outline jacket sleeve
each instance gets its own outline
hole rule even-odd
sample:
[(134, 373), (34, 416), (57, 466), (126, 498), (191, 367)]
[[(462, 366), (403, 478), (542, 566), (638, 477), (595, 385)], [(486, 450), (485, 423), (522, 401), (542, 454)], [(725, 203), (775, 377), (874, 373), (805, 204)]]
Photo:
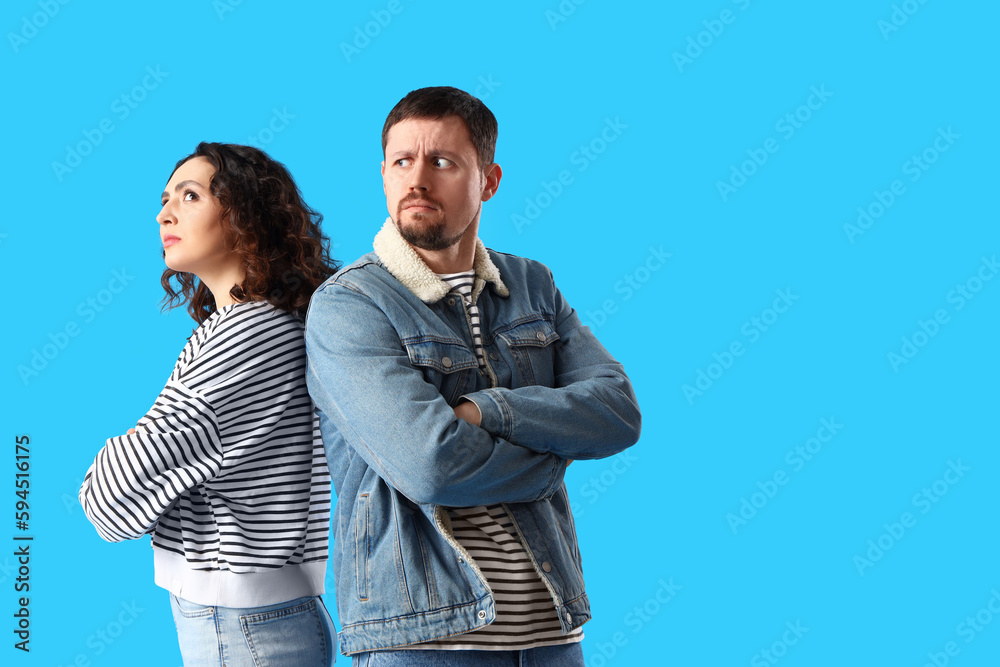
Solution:
[(498, 437), (539, 452), (551, 453), (566, 459), (595, 459), (613, 455), (637, 442), (641, 428), (641, 416), (632, 386), (622, 367), (583, 324), (550, 279), (549, 288), (554, 291), (555, 327), (560, 340), (554, 342), (554, 387), (534, 385), (515, 388), (491, 388), (467, 394), (463, 398), (474, 402), (482, 413), (481, 428)]
[(109, 438), (86, 474), (79, 495), (85, 513), (103, 539), (113, 542), (137, 538), (152, 531), (158, 519), (183, 492), (217, 475), (221, 467), (222, 455), (217, 419), (212, 408), (203, 397), (180, 382), (171, 380), (133, 433)]
[(454, 506), (471, 506), (501, 502), (530, 502), (552, 495), (561, 483), (567, 463), (558, 457), (515, 445), (457, 418), (438, 388), (424, 377), (423, 371), (412, 364), (404, 346), (386, 314), (367, 295), (341, 277), (316, 291), (311, 302), (306, 329), (308, 364), (307, 383), (314, 402), (349, 445), (387, 483), (414, 502)]

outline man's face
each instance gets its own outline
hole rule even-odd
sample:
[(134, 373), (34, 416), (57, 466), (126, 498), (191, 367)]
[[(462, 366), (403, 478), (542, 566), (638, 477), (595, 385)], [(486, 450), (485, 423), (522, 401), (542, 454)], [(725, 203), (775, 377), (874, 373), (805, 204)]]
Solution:
[(476, 234), (482, 202), (492, 198), (496, 184), (491, 185), (480, 167), (477, 153), (463, 120), (456, 115), (439, 119), (411, 118), (393, 125), (389, 130), (382, 169), (383, 184), (389, 212), (403, 238), (413, 246), (427, 250), (444, 250), (459, 242), (470, 228)]

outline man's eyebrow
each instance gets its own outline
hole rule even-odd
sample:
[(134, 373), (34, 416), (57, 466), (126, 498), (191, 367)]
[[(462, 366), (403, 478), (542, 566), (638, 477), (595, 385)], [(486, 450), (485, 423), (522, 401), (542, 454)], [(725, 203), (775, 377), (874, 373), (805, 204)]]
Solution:
[[(202, 184), (195, 180), (188, 179), (179, 183), (175, 187), (175, 192), (179, 192), (183, 188), (190, 185), (195, 185), (204, 190), (204, 186)], [(165, 190), (161, 195), (161, 200), (164, 199), (169, 198), (169, 192)]]

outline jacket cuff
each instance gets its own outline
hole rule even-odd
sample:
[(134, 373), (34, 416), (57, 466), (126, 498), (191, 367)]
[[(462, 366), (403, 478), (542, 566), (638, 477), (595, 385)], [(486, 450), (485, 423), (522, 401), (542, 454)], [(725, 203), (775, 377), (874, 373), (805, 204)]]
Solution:
[(510, 408), (499, 393), (489, 389), (486, 389), (464, 395), (460, 398), (473, 402), (479, 409), (482, 418), (479, 427), (496, 437), (509, 441), (513, 425), (513, 414)]

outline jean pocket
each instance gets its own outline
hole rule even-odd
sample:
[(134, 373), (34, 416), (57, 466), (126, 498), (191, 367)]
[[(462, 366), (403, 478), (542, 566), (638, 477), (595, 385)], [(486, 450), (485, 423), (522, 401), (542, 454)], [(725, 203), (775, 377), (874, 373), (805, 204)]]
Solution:
[(209, 606), (201, 605), (173, 595), (171, 595), (171, 601), (178, 614), (185, 618), (205, 618), (212, 617), (215, 613), (215, 607)]
[(304, 603), (259, 613), (240, 616), (240, 623), (256, 667), (327, 667), (331, 662), (331, 648), (328, 643), (317, 600), (311, 599)]

